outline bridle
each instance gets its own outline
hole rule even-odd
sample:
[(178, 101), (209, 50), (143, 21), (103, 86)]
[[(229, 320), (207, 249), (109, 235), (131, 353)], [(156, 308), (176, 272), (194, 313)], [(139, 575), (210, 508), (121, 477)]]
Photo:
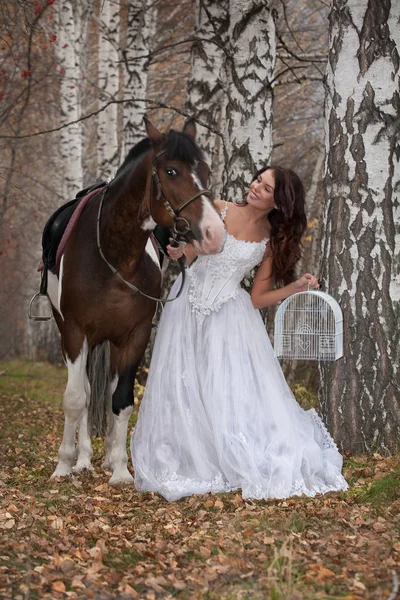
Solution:
[[(202, 195), (207, 195), (212, 196), (212, 192), (207, 189), (201, 189), (194, 195), (175, 209), (167, 197), (163, 188), (156, 169), (156, 161), (166, 150), (164, 149), (154, 155), (152, 162), (152, 175), (151, 180), (149, 209), (151, 218), (153, 218), (151, 207), (153, 199), (153, 180), (155, 180), (158, 190), (158, 194), (157, 201), (161, 197), (167, 210), (174, 220), (172, 236), (177, 244), (179, 239), (184, 239), (191, 229), (189, 223), (185, 218), (180, 216), (180, 213), (195, 200)], [(120, 273), (106, 258), (101, 247), (100, 236), (100, 222), (103, 204), (109, 185), (107, 184), (101, 194), (96, 225), (96, 234), (97, 246), (100, 256), (108, 266), (114, 275), (118, 277), (125, 285), (134, 291), (149, 299), (163, 304), (177, 299), (182, 291), (185, 280), (185, 271), (184, 260), (179, 259), (182, 276), (181, 286), (175, 297), (163, 301), (159, 298), (148, 295), (133, 284), (124, 279)], [(183, 220), (184, 225), (184, 230), (177, 230), (177, 224)]]
[[(195, 194), (187, 200), (182, 203), (178, 208), (174, 208), (167, 196), (163, 188), (157, 171), (156, 164), (157, 160), (166, 152), (166, 148), (153, 155), (152, 166), (152, 174), (150, 194), (150, 203), (149, 207), (150, 215), (153, 219), (153, 214), (152, 210), (153, 204), (153, 180), (157, 184), (158, 192), (156, 200), (158, 201), (162, 200), (167, 211), (172, 217), (174, 222), (172, 227), (174, 239), (184, 239), (185, 237), (191, 230), (189, 222), (185, 218), (180, 216), (180, 213), (189, 205), (199, 197), (203, 195), (213, 196), (212, 192), (208, 189), (201, 189)], [(178, 229), (178, 223), (183, 223), (183, 229)]]

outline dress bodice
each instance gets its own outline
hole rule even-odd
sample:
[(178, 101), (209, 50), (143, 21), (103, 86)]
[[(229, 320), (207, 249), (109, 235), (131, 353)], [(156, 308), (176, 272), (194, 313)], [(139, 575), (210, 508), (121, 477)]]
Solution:
[(257, 265), (262, 261), (268, 239), (257, 242), (250, 242), (236, 239), (233, 235), (227, 233), (223, 249), (220, 253), (211, 255), (200, 255), (195, 263), (187, 271), (190, 279), (189, 286), (189, 298), (193, 311), (201, 315), (206, 315), (219, 309), (221, 305), (238, 294), (241, 288), (240, 284), (244, 277)]

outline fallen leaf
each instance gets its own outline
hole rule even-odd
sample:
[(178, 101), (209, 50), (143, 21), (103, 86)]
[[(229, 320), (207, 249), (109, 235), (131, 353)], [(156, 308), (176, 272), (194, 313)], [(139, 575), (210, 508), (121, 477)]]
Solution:
[(64, 593), (66, 592), (66, 588), (63, 582), (61, 581), (54, 581), (52, 584), (52, 591), (56, 593)]

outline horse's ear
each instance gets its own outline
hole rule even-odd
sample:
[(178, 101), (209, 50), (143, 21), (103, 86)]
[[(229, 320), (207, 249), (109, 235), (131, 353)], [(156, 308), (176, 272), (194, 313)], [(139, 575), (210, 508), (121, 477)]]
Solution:
[(185, 123), (183, 128), (183, 132), (189, 135), (195, 139), (197, 131), (196, 130), (196, 125), (194, 119), (189, 118)]
[(144, 119), (147, 135), (151, 142), (152, 142), (153, 146), (158, 146), (162, 144), (165, 136), (151, 123), (152, 122), (145, 117), (142, 119)]

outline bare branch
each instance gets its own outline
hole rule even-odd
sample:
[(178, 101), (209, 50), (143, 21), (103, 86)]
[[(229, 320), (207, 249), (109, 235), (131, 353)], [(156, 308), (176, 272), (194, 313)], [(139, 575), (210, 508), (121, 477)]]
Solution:
[(286, 10), (286, 5), (284, 1), (285, 0), (280, 0), (280, 2), (283, 8), (283, 13), (285, 22), (292, 37), (294, 41), (300, 50), (303, 52), (303, 50), (298, 41), (290, 26)]
[(269, 82), (269, 86), (273, 86), (271, 85), (276, 81), (283, 75), (289, 71), (293, 72), (294, 70), (299, 69), (305, 69), (306, 67), (307, 66), (300, 65), (298, 66), (289, 67), (285, 69), (284, 69), (277, 73), (277, 75)]
[(286, 79), (280, 80), (275, 84), (275, 88), (277, 86), (283, 85), (294, 84), (292, 83), (301, 84), (306, 83), (314, 81), (322, 82), (324, 81), (324, 77), (320, 77), (310, 76), (305, 75), (303, 76), (297, 77), (294, 79)]
[(275, 32), (277, 37), (282, 46), (290, 56), (294, 58), (300, 62), (319, 63), (323, 63), (327, 62), (327, 56), (318, 56), (314, 57), (309, 55), (303, 55), (301, 56), (290, 49), (283, 39), (279, 32)]
[(11, 136), (0, 136), (0, 139), (24, 139), (46, 134), (53, 133), (75, 124), (86, 120), (97, 115), (107, 109), (107, 107), (113, 104), (122, 104), (126, 102), (143, 102), (149, 105), (148, 109), (153, 110), (157, 108), (164, 108), (175, 112), (187, 118), (190, 118), (194, 120), (200, 125), (206, 128), (218, 136), (222, 137), (221, 132), (211, 126), (207, 123), (184, 110), (174, 106), (161, 102), (149, 99), (138, 98), (132, 97), (133, 98), (122, 100), (111, 100), (105, 104), (99, 109), (91, 112), (78, 119), (69, 122), (57, 127), (32, 133), (28, 134)]

